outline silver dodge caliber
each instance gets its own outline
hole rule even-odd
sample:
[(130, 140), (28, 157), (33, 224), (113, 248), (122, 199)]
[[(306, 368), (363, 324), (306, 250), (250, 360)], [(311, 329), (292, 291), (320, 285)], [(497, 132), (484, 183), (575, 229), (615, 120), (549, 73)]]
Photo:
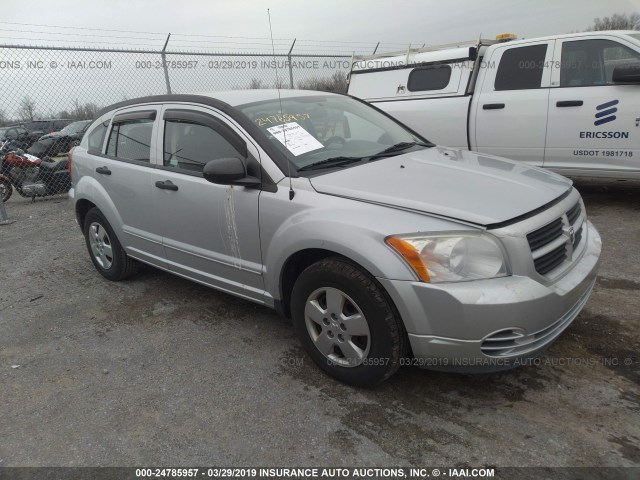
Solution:
[(574, 320), (587, 301), (595, 281), (601, 246), (599, 234), (587, 220), (584, 204), (569, 180), (550, 172), (497, 157), (436, 146), (378, 109), (348, 96), (311, 91), (257, 90), (197, 95), (148, 96), (104, 108), (70, 156), (73, 187), (70, 193), (92, 262), (104, 277), (115, 281), (130, 277), (142, 262), (214, 288), (273, 308), (292, 319), (295, 331), (312, 359), (328, 374), (351, 385), (368, 386), (382, 382), (404, 364), (457, 371), (493, 371), (525, 364), (540, 355)]

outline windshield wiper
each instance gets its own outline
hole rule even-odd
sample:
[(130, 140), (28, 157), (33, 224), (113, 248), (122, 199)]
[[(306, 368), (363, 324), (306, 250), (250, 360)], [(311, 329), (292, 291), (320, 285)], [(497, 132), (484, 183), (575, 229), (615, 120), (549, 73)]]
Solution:
[(329, 158), (300, 168), (299, 167), (298, 171), (305, 171), (335, 167), (349, 164), (358, 162), (362, 160), (362, 157), (352, 157), (341, 156)]
[(401, 142), (391, 146), (380, 152), (369, 157), (368, 161), (376, 160), (376, 159), (385, 157), (402, 151), (415, 146), (419, 146), (430, 147), (431, 145), (426, 144), (419, 142)]

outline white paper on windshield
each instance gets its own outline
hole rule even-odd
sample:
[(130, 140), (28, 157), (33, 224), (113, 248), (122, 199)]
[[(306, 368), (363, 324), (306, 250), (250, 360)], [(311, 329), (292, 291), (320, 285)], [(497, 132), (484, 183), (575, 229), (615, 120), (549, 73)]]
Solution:
[(290, 151), (293, 155), (297, 156), (324, 147), (323, 145), (301, 126), (296, 122), (293, 122), (267, 128), (268, 131)]

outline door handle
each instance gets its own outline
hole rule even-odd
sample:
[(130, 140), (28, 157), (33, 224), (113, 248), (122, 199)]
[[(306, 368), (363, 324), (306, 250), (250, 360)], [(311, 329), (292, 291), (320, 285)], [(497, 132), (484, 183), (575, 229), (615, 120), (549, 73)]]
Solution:
[(107, 175), (111, 175), (111, 173), (112, 173), (108, 167), (104, 166), (102, 167), (100, 167), (96, 168), (96, 172), (100, 174)]
[(156, 181), (155, 184), (156, 187), (162, 189), (174, 191), (178, 191), (178, 186), (174, 184), (169, 180), (165, 181)]
[(484, 104), (483, 107), (484, 110), (490, 110), (501, 109), (505, 108), (505, 104), (503, 103), (495, 103), (493, 104)]
[(584, 102), (581, 100), (568, 100), (564, 101), (558, 101), (556, 104), (557, 107), (573, 107), (582, 106)]

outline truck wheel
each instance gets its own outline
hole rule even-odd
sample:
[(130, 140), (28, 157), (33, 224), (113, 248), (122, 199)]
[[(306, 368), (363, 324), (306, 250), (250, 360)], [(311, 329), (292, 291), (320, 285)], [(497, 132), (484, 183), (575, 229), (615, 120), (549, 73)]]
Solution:
[(407, 352), (407, 335), (397, 312), (387, 294), (371, 275), (349, 262), (336, 257), (330, 257), (313, 264), (301, 273), (293, 287), (291, 307), (294, 328), (303, 345), (316, 364), (329, 375), (348, 384), (365, 387), (373, 386), (387, 379), (399, 368), (401, 359)]
[(92, 208), (86, 215), (84, 225), (84, 233), (87, 247), (92, 261), (97, 270), (106, 278), (113, 281), (119, 281), (129, 277), (137, 272), (139, 266), (137, 262), (129, 257), (122, 247), (109, 223), (100, 211), (96, 208)]
[(13, 192), (13, 188), (12, 185), (9, 180), (3, 180), (0, 180), (0, 195), (2, 198), (3, 202), (7, 202), (10, 198)]

